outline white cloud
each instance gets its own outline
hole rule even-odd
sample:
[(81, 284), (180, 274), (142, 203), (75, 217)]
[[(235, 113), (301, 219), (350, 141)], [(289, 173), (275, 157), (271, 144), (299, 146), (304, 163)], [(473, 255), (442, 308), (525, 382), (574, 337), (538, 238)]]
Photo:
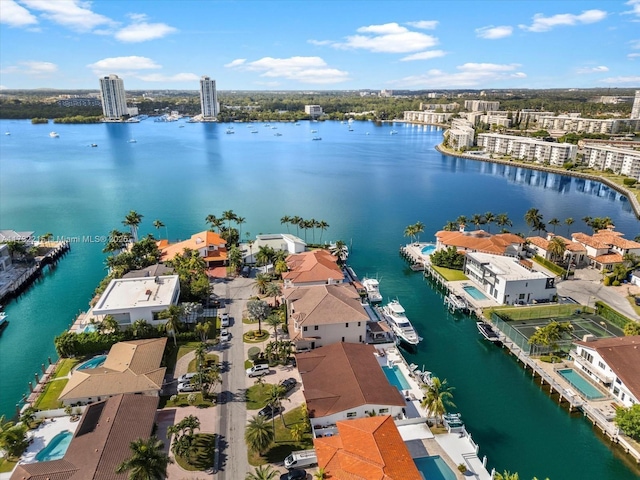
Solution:
[(2, 15), (0, 15), (0, 22), (14, 27), (20, 27), (38, 24), (37, 18), (33, 15), (25, 8), (17, 3), (13, 0), (2, 0)]
[(631, 6), (631, 10), (623, 12), (625, 14), (631, 14), (640, 17), (640, 0), (630, 0), (624, 4), (629, 5)]
[(640, 57), (640, 53), (632, 53), (627, 55), (628, 58), (636, 58)]
[(587, 67), (577, 68), (576, 73), (580, 74), (597, 73), (608, 72), (609, 68), (605, 66), (598, 66), (594, 67)]
[(615, 84), (628, 84), (634, 86), (640, 84), (640, 76), (619, 76), (613, 77), (606, 78), (600, 81), (600, 83)]
[(3, 85), (0, 85), (0, 90), (4, 90), (9, 88)]
[(519, 25), (519, 27), (525, 30), (533, 32), (543, 32), (548, 31), (557, 26), (572, 26), (580, 24), (589, 24), (601, 21), (607, 16), (607, 12), (601, 10), (594, 9), (585, 11), (578, 15), (572, 14), (559, 14), (548, 17), (546, 17), (542, 14), (535, 14), (531, 26)]
[(629, 42), (631, 48), (634, 49), (640, 49), (640, 40), (634, 40)]
[(347, 36), (345, 42), (333, 42), (332, 47), (344, 49), (362, 49), (374, 52), (393, 53), (402, 53), (415, 52), (427, 49), (437, 45), (438, 41), (436, 37), (419, 32), (414, 32), (396, 23), (389, 23), (381, 25), (373, 25), (357, 28), (358, 35)]
[(22, 61), (15, 65), (8, 66), (0, 73), (11, 74), (16, 73), (37, 76), (45, 76), (57, 72), (58, 68), (56, 64), (50, 62), (36, 61)]
[(468, 63), (467, 63), (456, 67), (460, 71), (453, 73), (449, 73), (436, 69), (429, 70), (424, 74), (411, 76), (392, 82), (396, 86), (403, 87), (436, 88), (455, 88), (474, 87), (508, 79), (517, 79), (526, 78), (526, 74), (515, 70), (521, 65), (517, 64)]
[(162, 67), (149, 58), (138, 56), (129, 56), (127, 57), (113, 57), (100, 60), (92, 64), (86, 65), (98, 76), (121, 72), (134, 72), (139, 70), (160, 69)]
[(307, 41), (309, 42), (308, 43), (318, 46), (323, 46), (332, 44), (333, 42), (329, 40), (317, 40), (311, 39)]
[(491, 25), (491, 26), (482, 27), (475, 30), (476, 34), (479, 38), (488, 39), (498, 39), (507, 37), (512, 35), (513, 31), (513, 27), (509, 26), (495, 26)]
[(348, 72), (329, 67), (323, 59), (319, 57), (303, 57), (298, 56), (287, 58), (277, 58), (267, 57), (248, 63), (243, 59), (235, 60), (226, 66), (246, 71), (259, 72), (261, 77), (280, 78), (297, 81), (304, 83), (326, 84), (343, 82), (348, 79)]
[(434, 20), (430, 21), (426, 21), (422, 20), (424, 21), (407, 22), (407, 25), (409, 25), (415, 28), (430, 30), (434, 29), (438, 26), (439, 22)]
[(163, 23), (151, 23), (141, 22), (139, 23), (134, 23), (121, 29), (115, 34), (115, 38), (123, 42), (132, 43), (141, 42), (161, 38), (177, 31), (177, 29)]
[(58, 1), (44, 0), (22, 0), (23, 4), (32, 9), (41, 12), (42, 16), (56, 23), (81, 32), (90, 31), (99, 26), (115, 26), (115, 22), (105, 16), (96, 13), (90, 10), (91, 3), (75, 0)]
[(236, 67), (242, 65), (246, 62), (246, 59), (236, 59), (231, 62), (227, 64), (224, 65), (224, 67), (231, 68)]
[(201, 78), (197, 75), (192, 73), (180, 73), (172, 75), (166, 75), (158, 73), (151, 73), (153, 74), (139, 75), (134, 75), (139, 79), (150, 82), (196, 82)]
[(407, 61), (426, 60), (446, 56), (447, 52), (440, 50), (431, 50), (429, 51), (421, 52), (414, 54), (409, 55), (400, 59), (400, 61)]

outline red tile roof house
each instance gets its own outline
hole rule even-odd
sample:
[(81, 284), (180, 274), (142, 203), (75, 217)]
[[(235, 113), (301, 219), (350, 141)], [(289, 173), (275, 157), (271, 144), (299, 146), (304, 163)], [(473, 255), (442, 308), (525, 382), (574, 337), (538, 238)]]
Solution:
[(375, 356), (375, 346), (364, 344), (338, 343), (316, 349), (309, 352), (296, 354), (296, 362), (302, 379), (303, 391), (313, 431), (315, 437), (336, 433), (336, 421), (367, 417), (369, 412), (375, 411), (379, 415), (390, 415), (394, 418), (403, 418), (404, 399), (399, 390), (389, 383)]
[[(166, 262), (183, 253), (185, 249), (196, 250), (206, 263), (207, 268), (214, 269), (227, 265), (228, 255), (226, 241), (218, 234), (209, 230), (193, 234), (190, 239), (170, 245), (166, 239), (158, 241), (158, 247), (161, 252), (161, 261)], [(222, 276), (226, 276), (226, 269), (221, 269), (219, 273), (216, 269), (216, 276)]]
[(564, 261), (569, 261), (579, 267), (587, 264), (588, 260), (586, 248), (580, 243), (549, 232), (546, 238), (538, 236), (527, 237), (526, 240), (529, 244), (529, 249), (535, 251), (535, 254), (547, 260), (551, 260), (551, 255), (549, 252), (549, 243), (552, 238), (559, 238), (564, 242), (565, 246)]
[(131, 456), (130, 443), (140, 438), (149, 439), (153, 429), (158, 401), (157, 397), (137, 395), (118, 395), (101, 402), (93, 403), (87, 407), (63, 458), (56, 460), (17, 465), (11, 476), (11, 480), (89, 480), (93, 479), (108, 480), (127, 480), (127, 473), (116, 474), (115, 470), (120, 464)]
[(465, 231), (462, 226), (460, 231), (439, 231), (435, 234), (436, 238), (436, 250), (441, 250), (453, 246), (461, 253), (472, 252), (477, 252), (501, 255), (519, 256), (522, 251), (525, 240), (519, 236), (511, 233), (499, 234), (494, 234), (488, 233), (482, 230), (470, 231)]
[(640, 255), (640, 243), (622, 238), (624, 234), (614, 231), (613, 227), (600, 230), (591, 236), (583, 233), (572, 233), (572, 239), (581, 244), (586, 248), (590, 265), (601, 271), (612, 271), (615, 265), (623, 262), (624, 256), (629, 253), (637, 255)]
[(314, 443), (319, 467), (324, 469), (327, 478), (338, 480), (422, 480), (423, 478), (416, 466), (391, 416), (385, 415), (346, 421), (337, 422), (337, 435), (331, 437), (315, 438)]
[(611, 394), (625, 406), (629, 407), (640, 402), (640, 336), (627, 336), (587, 341), (575, 341), (576, 351), (572, 355), (575, 367), (585, 375), (608, 390)]
[(308, 287), (296, 287), (285, 289), (283, 293), (287, 307), (288, 330), (290, 339), (295, 345), (297, 351), (305, 350), (340, 342), (360, 343), (365, 341), (367, 324), (369, 318), (361, 303), (361, 297), (350, 283), (337, 285), (324, 285)]
[(296, 286), (306, 286), (319, 285), (338, 284), (344, 282), (344, 275), (341, 268), (337, 264), (338, 258), (327, 251), (321, 249), (288, 256), (286, 260), (288, 271), (282, 274), (285, 288)]

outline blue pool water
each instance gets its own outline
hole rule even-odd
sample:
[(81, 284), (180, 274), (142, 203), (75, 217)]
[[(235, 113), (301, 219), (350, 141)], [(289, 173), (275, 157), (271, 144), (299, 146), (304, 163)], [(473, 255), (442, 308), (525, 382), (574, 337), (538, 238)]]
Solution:
[(592, 385), (577, 372), (572, 369), (565, 369), (561, 370), (558, 370), (558, 373), (570, 383), (574, 387), (579, 390), (582, 395), (588, 400), (603, 398), (604, 396), (597, 388)]
[(424, 457), (414, 459), (414, 462), (424, 478), (431, 480), (456, 480), (456, 475), (446, 463), (439, 455), (434, 456)]
[(73, 435), (73, 433), (69, 431), (63, 431), (52, 438), (48, 445), (38, 452), (35, 457), (38, 462), (48, 461), (60, 459), (64, 456), (66, 452)]
[(91, 369), (99, 367), (104, 363), (106, 359), (106, 355), (102, 355), (94, 357), (78, 366), (77, 369), (81, 370), (82, 369)]
[(390, 384), (391, 384), (400, 390), (406, 390), (410, 389), (410, 385), (407, 381), (397, 365), (392, 366), (394, 367), (383, 366), (382, 369)]
[(82, 331), (85, 333), (89, 333), (97, 331), (97, 329), (96, 325), (92, 324), (89, 324), (84, 327)]
[(422, 251), (421, 249), (422, 254), (426, 255), (430, 255), (431, 254), (435, 251), (436, 247), (435, 245), (428, 245), (424, 247), (423, 247)]
[(468, 285), (464, 286), (463, 285), (463, 289), (473, 298), (477, 300), (486, 300), (487, 298), (483, 293), (474, 286)]

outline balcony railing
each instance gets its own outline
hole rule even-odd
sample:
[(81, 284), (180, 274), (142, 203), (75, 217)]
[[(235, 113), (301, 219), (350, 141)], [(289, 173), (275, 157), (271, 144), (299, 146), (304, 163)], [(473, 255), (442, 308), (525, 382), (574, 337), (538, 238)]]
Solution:
[(609, 384), (613, 382), (615, 377), (609, 376), (598, 371), (594, 365), (578, 354), (576, 350), (571, 350), (570, 353), (571, 357), (574, 359), (575, 363), (587, 369), (604, 384)]

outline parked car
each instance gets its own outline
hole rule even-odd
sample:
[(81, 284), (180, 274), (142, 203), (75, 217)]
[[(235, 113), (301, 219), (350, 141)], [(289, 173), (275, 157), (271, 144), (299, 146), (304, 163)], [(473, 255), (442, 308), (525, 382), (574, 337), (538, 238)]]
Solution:
[(230, 326), (230, 318), (228, 313), (225, 312), (220, 315), (221, 325), (221, 327), (225, 328)]
[(230, 334), (228, 330), (226, 329), (222, 329), (219, 336), (220, 342), (228, 342), (230, 338)]
[(283, 386), (286, 392), (288, 392), (294, 388), (297, 384), (297, 380), (294, 378), (287, 378), (286, 380), (282, 381), (281, 385)]
[(283, 474), (280, 476), (280, 480), (302, 480), (307, 478), (307, 474), (305, 470), (299, 469), (292, 469), (287, 472)]
[(179, 377), (178, 382), (180, 384), (186, 384), (191, 383), (192, 379), (198, 374), (194, 372), (192, 372), (183, 375)]
[(241, 271), (241, 273), (242, 277), (247, 278), (250, 276), (251, 272), (251, 267), (249, 266), (244, 266)]
[(246, 370), (246, 372), (247, 376), (252, 377), (260, 376), (265, 375), (269, 373), (269, 365), (267, 364), (258, 364), (251, 367)]
[(270, 405), (267, 405), (258, 412), (258, 416), (262, 416), (268, 418), (274, 417), (275, 416), (281, 413), (284, 409), (282, 406), (274, 407)]
[(196, 386), (190, 383), (179, 383), (177, 389), (178, 393), (184, 393), (195, 392), (196, 390)]

